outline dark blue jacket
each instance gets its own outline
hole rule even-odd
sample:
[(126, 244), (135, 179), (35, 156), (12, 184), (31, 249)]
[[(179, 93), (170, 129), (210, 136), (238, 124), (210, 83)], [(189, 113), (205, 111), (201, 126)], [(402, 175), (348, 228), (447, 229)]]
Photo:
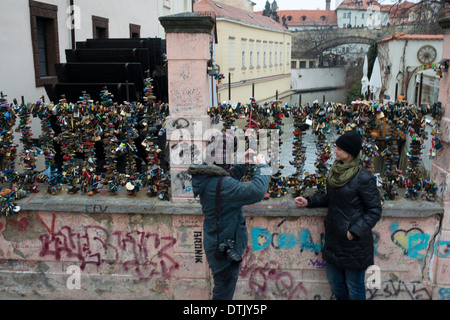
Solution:
[(214, 257), (214, 252), (217, 245), (217, 231), (215, 211), (215, 206), (216, 188), (218, 180), (224, 177), (221, 188), (221, 212), (219, 241), (222, 242), (226, 239), (231, 239), (235, 240), (235, 249), (241, 256), (244, 252), (248, 243), (248, 232), (245, 218), (242, 211), (242, 206), (256, 203), (262, 200), (267, 191), (270, 179), (270, 167), (266, 164), (262, 164), (257, 167), (252, 181), (242, 182), (240, 180), (247, 170), (247, 166), (238, 164), (231, 169), (233, 176), (231, 176), (229, 172), (218, 166), (214, 165), (191, 165), (188, 170), (188, 174), (192, 175), (192, 182), (194, 197), (199, 196), (202, 209), (205, 218), (203, 226), (203, 244), (208, 263), (214, 275), (219, 272), (229, 265), (230, 263), (227, 259), (219, 260)]

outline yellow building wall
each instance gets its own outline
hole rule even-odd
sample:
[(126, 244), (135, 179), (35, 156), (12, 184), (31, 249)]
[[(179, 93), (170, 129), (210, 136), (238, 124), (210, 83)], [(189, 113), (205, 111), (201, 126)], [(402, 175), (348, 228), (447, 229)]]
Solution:
[(254, 97), (258, 103), (268, 102), (274, 100), (278, 89), (278, 98), (287, 102), (290, 95), (291, 58), (292, 36), (290, 32), (268, 30), (260, 27), (246, 25), (243, 23), (217, 18), (217, 36), (218, 42), (215, 47), (216, 63), (220, 65), (220, 71), (225, 77), (219, 85), (218, 94), (218, 102), (229, 101), (228, 85), (231, 80), (231, 103), (247, 103), (252, 95), (252, 86), (254, 82)]

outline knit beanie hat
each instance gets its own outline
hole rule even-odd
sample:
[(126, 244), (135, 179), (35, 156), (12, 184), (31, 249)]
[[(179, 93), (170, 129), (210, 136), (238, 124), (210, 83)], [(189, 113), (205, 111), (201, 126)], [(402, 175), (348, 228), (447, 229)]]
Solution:
[(361, 137), (359, 133), (355, 131), (350, 131), (339, 137), (336, 141), (336, 145), (343, 150), (350, 154), (354, 157), (357, 157), (361, 151), (362, 141)]

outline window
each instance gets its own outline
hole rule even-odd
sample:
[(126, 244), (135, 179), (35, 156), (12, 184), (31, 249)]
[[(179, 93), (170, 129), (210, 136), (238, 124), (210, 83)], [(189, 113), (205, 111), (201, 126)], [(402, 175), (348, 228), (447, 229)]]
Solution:
[(292, 61), (291, 64), (291, 68), (294, 69), (298, 66), (296, 66), (296, 61)]
[(299, 68), (306, 68), (306, 61), (302, 61), (301, 59)]
[(315, 61), (309, 61), (309, 68), (315, 68)]
[(263, 48), (264, 52), (263, 53), (263, 66), (264, 68), (267, 67), (267, 41), (264, 41)]
[(279, 62), (280, 66), (282, 66), (283, 61), (282, 56), (283, 58), (283, 43), (280, 43), (280, 47)]
[(41, 87), (45, 84), (51, 84), (57, 82), (55, 67), (55, 63), (59, 63), (59, 48), (58, 27), (57, 16), (58, 6), (33, 1), (29, 1), (30, 13), (31, 29), (32, 45), (34, 62), (35, 78), (36, 87)]
[(257, 56), (256, 58), (257, 68), (260, 68), (261, 66), (260, 54), (261, 46), (261, 41), (259, 40), (257, 40)]
[(274, 57), (274, 65), (277, 66), (278, 60), (278, 42), (275, 42)]
[(242, 60), (241, 65), (242, 69), (245, 69), (246, 67), (246, 51), (247, 39), (243, 38), (241, 40), (241, 46)]
[(98, 39), (105, 39), (109, 38), (109, 19), (96, 16), (92, 16), (93, 34), (93, 38)]
[(273, 65), (272, 57), (273, 47), (273, 43), (271, 40), (269, 43), (269, 67), (272, 67)]
[(291, 52), (290, 43), (287, 43), (286, 48), (286, 65), (288, 65), (289, 67), (290, 63), (290, 56)]
[(140, 30), (141, 26), (139, 25), (131, 24), (131, 22), (129, 26), (130, 32), (130, 38), (140, 38)]
[(40, 76), (43, 77), (48, 76), (49, 74), (48, 62), (47, 49), (48, 44), (46, 34), (46, 29), (47, 19), (37, 17), (36, 21), (37, 25), (38, 52), (39, 58)]
[(250, 68), (254, 68), (254, 54), (253, 56), (254, 50), (254, 40), (250, 40), (249, 45), (249, 59), (250, 57), (249, 66)]
[(230, 37), (229, 40), (229, 68), (230, 70), (234, 70), (235, 67), (234, 62), (234, 53), (235, 39), (234, 37)]

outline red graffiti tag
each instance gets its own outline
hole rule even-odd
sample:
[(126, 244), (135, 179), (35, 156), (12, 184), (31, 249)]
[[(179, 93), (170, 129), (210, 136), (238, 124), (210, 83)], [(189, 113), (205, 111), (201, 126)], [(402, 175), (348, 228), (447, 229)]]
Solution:
[(244, 252), (241, 271), (240, 272), (240, 276), (244, 278), (248, 277), (249, 282), (249, 286), (253, 293), (259, 295), (267, 293), (268, 289), (268, 281), (274, 282), (277, 290), (277, 294), (281, 297), (287, 297), (287, 299), (293, 299), (296, 294), (304, 294), (306, 299), (308, 299), (308, 293), (302, 282), (296, 284), (293, 276), (288, 272), (282, 270), (280, 261), (271, 260), (264, 263), (264, 257), (267, 250), (263, 249), (257, 257), (254, 252), (250, 253), (248, 246), (245, 252)]
[[(25, 232), (30, 224), (28, 219), (27, 217), (23, 217), (18, 220), (16, 219), (12, 219), (8, 222), (12, 225), (20, 232)], [(0, 230), (3, 229), (3, 224), (1, 224), (0, 229)]]
[[(168, 252), (176, 244), (176, 239), (172, 237), (161, 237), (157, 234), (144, 231), (137, 231), (128, 232), (116, 231), (111, 234), (104, 227), (92, 225), (94, 226), (83, 226), (81, 232), (73, 232), (71, 227), (65, 226), (49, 234), (43, 234), (38, 238), (41, 242), (41, 247), (40, 256), (44, 257), (53, 256), (58, 262), (63, 258), (68, 261), (74, 259), (81, 262), (80, 269), (84, 271), (88, 264), (99, 266), (106, 264), (121, 264), (126, 271), (134, 271), (142, 282), (156, 277), (167, 279), (172, 277), (174, 270), (178, 269), (179, 265)], [(52, 228), (47, 230), (54, 230), (54, 223), (52, 223)]]

